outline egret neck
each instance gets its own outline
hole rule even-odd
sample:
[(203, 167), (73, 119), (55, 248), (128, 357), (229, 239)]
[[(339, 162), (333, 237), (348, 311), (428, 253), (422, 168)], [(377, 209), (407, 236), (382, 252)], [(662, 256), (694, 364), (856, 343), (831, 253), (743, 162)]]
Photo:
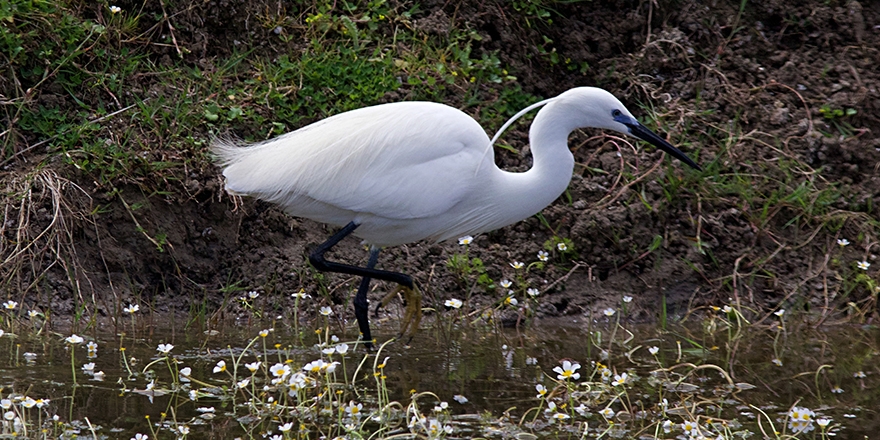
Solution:
[(584, 125), (583, 115), (574, 111), (562, 100), (554, 100), (540, 110), (532, 123), (529, 135), (533, 166), (528, 171), (520, 173), (509, 172), (498, 169), (492, 193), (497, 204), (491, 208), (496, 219), (505, 220), (503, 226), (534, 215), (550, 204), (566, 190), (570, 182), (574, 168), (574, 158), (568, 147), (568, 137), (571, 132)]

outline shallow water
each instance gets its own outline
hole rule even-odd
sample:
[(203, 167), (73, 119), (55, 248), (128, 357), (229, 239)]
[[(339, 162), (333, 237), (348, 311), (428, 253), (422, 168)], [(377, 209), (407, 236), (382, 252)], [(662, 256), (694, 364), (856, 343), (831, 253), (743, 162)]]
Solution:
[[(394, 341), (375, 354), (352, 346), (333, 378), (341, 407), (352, 400), (364, 404), (365, 415), (379, 411), (380, 389), (387, 389), (389, 401), (401, 403), (394, 418), (361, 424), (360, 433), (382, 429), (385, 436), (419, 429), (406, 427), (415, 412), (403, 410), (417, 393), (432, 392), (417, 399), (421, 415), (441, 418), (453, 429), (450, 438), (513, 438), (527, 432), (542, 438), (578, 438), (585, 429), (593, 436), (603, 433), (623, 438), (669, 438), (682, 433), (682, 423), (688, 419), (726, 421), (731, 439), (739, 432), (784, 431), (789, 408), (795, 405), (816, 411), (814, 418), (831, 418), (838, 438), (870, 438), (879, 427), (880, 373), (876, 367), (880, 330), (869, 327), (842, 326), (818, 330), (788, 323), (788, 328), (751, 328), (740, 333), (718, 328), (715, 317), (694, 328), (680, 327), (664, 332), (653, 327), (575, 320), (534, 322), (524, 330), (439, 325), (421, 330), (409, 344)], [(288, 359), (293, 371), (318, 358), (330, 359), (317, 348), (318, 336), (311, 329), (302, 341), (279, 324), (265, 339), (258, 336), (259, 326), (225, 326), (222, 333), (193, 330), (172, 332), (170, 327), (152, 329), (148, 338), (142, 328), (124, 339), (95, 330), (86, 340), (98, 343), (97, 354), (90, 355), (85, 344), (69, 345), (60, 335), (36, 335), (28, 328), (0, 337), (0, 378), (4, 398), (16, 399), (11, 411), (30, 422), (28, 437), (34, 437), (34, 426), (56, 414), (59, 422), (47, 424), (50, 438), (64, 432), (126, 439), (153, 429), (165, 430), (161, 437), (181, 436), (178, 427), (188, 426), (191, 438), (261, 438), (269, 432), (280, 435), (268, 395), (280, 402), (282, 392), (262, 390), (272, 376), (265, 369), (271, 364)], [(281, 421), (300, 420), (305, 428), (296, 438), (346, 435), (340, 424), (369, 419), (343, 419), (330, 412), (328, 417), (300, 418), (281, 412)], [(564, 360), (581, 363), (580, 377), (571, 388), (558, 387), (554, 370)], [(262, 359), (262, 373), (253, 376), (253, 385), (234, 392), (236, 380), (252, 377), (243, 364)], [(559, 408), (547, 413), (548, 402), (535, 397), (537, 383), (546, 386)], [(192, 378), (208, 384), (174, 383), (175, 370), (190, 366)], [(20, 403), (22, 396), (52, 400), (42, 408), (25, 409)], [(386, 360), (384, 387), (377, 387), (373, 363)], [(157, 353), (159, 343), (171, 343), (175, 365)], [(617, 387), (610, 384), (614, 373), (629, 372), (631, 382)], [(105, 374), (102, 382), (82, 370), (88, 361)], [(656, 426), (665, 419), (673, 422), (676, 428), (668, 435)], [(609, 379), (604, 382), (594, 362), (609, 366)], [(234, 381), (230, 374), (234, 358), (244, 352)], [(612, 426), (600, 413), (605, 407), (616, 411)], [(798, 438), (821, 438), (816, 425)], [(226, 372), (213, 373), (220, 359), (228, 363)], [(188, 389), (202, 390), (197, 402), (188, 398)], [(450, 404), (442, 413), (432, 410), (441, 400)], [(553, 413), (569, 415), (565, 421), (552, 422)], [(6, 420), (4, 431), (22, 431)], [(455, 402), (456, 394), (468, 398), (467, 404)], [(78, 385), (74, 387), (70, 347)], [(214, 407), (214, 413), (207, 415), (197, 409)], [(648, 352), (651, 346), (660, 348), (655, 357)], [(576, 404), (587, 411), (585, 416), (574, 410)], [(247, 406), (249, 395), (260, 404)], [(331, 359), (343, 361), (337, 352)], [(155, 380), (153, 391), (145, 390)]]

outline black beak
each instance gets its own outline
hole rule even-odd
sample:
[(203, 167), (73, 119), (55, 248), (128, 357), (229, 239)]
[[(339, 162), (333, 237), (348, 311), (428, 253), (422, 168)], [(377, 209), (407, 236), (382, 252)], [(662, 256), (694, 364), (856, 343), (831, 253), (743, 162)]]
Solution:
[(676, 158), (695, 169), (701, 171), (701, 167), (697, 164), (681, 151), (647, 128), (634, 119), (625, 117), (620, 117), (615, 119), (629, 128), (630, 134), (653, 145)]

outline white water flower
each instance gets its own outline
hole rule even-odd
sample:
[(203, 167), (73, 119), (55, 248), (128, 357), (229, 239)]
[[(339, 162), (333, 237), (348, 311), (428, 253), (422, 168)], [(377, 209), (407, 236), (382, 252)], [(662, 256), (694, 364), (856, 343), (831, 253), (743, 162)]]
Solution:
[(536, 398), (540, 399), (545, 397), (547, 395), (548, 391), (545, 386), (541, 384), (537, 384), (535, 387), (537, 392)]
[(257, 361), (255, 362), (245, 364), (245, 366), (248, 370), (252, 372), (256, 372), (259, 368), (261, 364), (261, 362)]
[(610, 308), (606, 308), (602, 313), (608, 317), (609, 317), (613, 316), (616, 312), (614, 309), (609, 307)]
[(554, 372), (558, 373), (557, 378), (560, 380), (565, 380), (569, 379), (576, 380), (580, 378), (580, 374), (575, 371), (581, 368), (580, 364), (571, 362), (567, 360), (563, 361), (561, 368), (560, 366), (552, 368)]
[(458, 239), (459, 246), (460, 245), (468, 245), (472, 243), (473, 241), (473, 237), (469, 235), (467, 235)]
[(655, 346), (653, 346), (648, 349), (648, 350), (651, 355), (656, 355), (659, 351), (659, 347)]
[(129, 304), (129, 306), (124, 308), (123, 309), (124, 312), (129, 314), (133, 314), (139, 311), (139, 305), (135, 304)]
[(342, 355), (346, 354), (349, 349), (349, 345), (345, 343), (343, 343), (336, 346), (336, 352), (341, 355)]
[(869, 268), (871, 264), (867, 261), (866, 260), (864, 261), (857, 262), (857, 267), (860, 269), (867, 271)]
[(321, 315), (326, 316), (328, 316), (332, 314), (333, 312), (332, 308), (327, 306), (322, 306), (319, 311)]
[(458, 299), (453, 298), (445, 301), (445, 306), (451, 308), (458, 309), (462, 307), (463, 303), (462, 301)]
[[(109, 8), (112, 14), (116, 14), (122, 11), (123, 10), (119, 7), (114, 5)], [(140, 440), (139, 438), (138, 440)], [(146, 439), (146, 436), (145, 437)]]
[(468, 400), (465, 396), (461, 395), (454, 395), (452, 399), (461, 404), (465, 404), (469, 401)]
[(4, 308), (6, 308), (8, 310), (13, 310), (17, 308), (18, 304), (16, 301), (15, 301), (10, 300), (4, 303), (3, 304)]
[(172, 344), (159, 344), (157, 350), (160, 353), (165, 355), (169, 354), (174, 347)]
[(534, 298), (540, 295), (540, 291), (538, 289), (534, 288), (530, 288), (528, 289), (527, 290), (527, 294), (532, 297)]
[(537, 257), (540, 261), (545, 262), (549, 260), (549, 254), (545, 251), (542, 250), (537, 253)]
[(213, 369), (213, 373), (218, 373), (226, 371), (226, 364), (224, 360), (219, 360)]
[(631, 296), (627, 295), (626, 295), (622, 297), (622, 301), (625, 303), (629, 303), (631, 302), (633, 298)]
[(75, 334), (73, 334), (65, 339), (66, 342), (70, 344), (80, 344), (85, 341), (84, 340), (83, 338)]

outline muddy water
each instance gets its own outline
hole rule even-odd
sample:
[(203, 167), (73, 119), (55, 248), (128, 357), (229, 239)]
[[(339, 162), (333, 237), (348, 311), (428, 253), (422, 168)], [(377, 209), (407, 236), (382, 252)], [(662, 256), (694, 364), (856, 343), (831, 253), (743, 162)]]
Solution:
[[(542, 438), (579, 437), (587, 421), (593, 436), (609, 426), (599, 413), (607, 405), (619, 413), (615, 418), (621, 436), (653, 435), (656, 429), (638, 430), (667, 418), (679, 425), (701, 399), (715, 399), (715, 404), (695, 410), (702, 416), (732, 421), (733, 431), (760, 432), (761, 411), (768, 415), (762, 422), (766, 431), (770, 420), (781, 431), (789, 408), (795, 404), (816, 411), (816, 418), (831, 418), (838, 438), (869, 438), (880, 426), (880, 372), (876, 366), (880, 334), (876, 328), (846, 327), (818, 330), (807, 328), (749, 330), (741, 333), (720, 330), (708, 321), (697, 329), (682, 327), (663, 332), (654, 327), (621, 326), (615, 330), (612, 322), (538, 322), (528, 330), (478, 328), (424, 329), (408, 345), (398, 341), (387, 345), (378, 354), (380, 361), (388, 357), (384, 371), (390, 400), (408, 404), (413, 393), (431, 392), (449, 404), (454, 437), (510, 437), (527, 432)], [(256, 337), (261, 328), (229, 328), (222, 333), (153, 329), (149, 338), (126, 336), (122, 343), (114, 336), (97, 333), (98, 351), (90, 354), (84, 343), (73, 348), (77, 387), (73, 383), (70, 346), (62, 336), (33, 336), (26, 330), (0, 338), (0, 373), (4, 398), (23, 396), (51, 400), (45, 407), (26, 410), (18, 403), (12, 406), (17, 415), (26, 414), (32, 424), (58, 415), (57, 429), (89, 436), (92, 430), (108, 438), (129, 438), (137, 432), (150, 433), (150, 423), (166, 428), (161, 437), (173, 438), (174, 420), (190, 426), (192, 438), (256, 437), (278, 428), (278, 423), (261, 422), (240, 405), (246, 400), (239, 394), (234, 404), (222, 390), (189, 385), (206, 391), (197, 401), (191, 401), (185, 392), (167, 392), (175, 387), (168, 363), (161, 360), (156, 348), (161, 342), (174, 344), (171, 354), (178, 364), (170, 369), (192, 368), (192, 378), (222, 387), (235, 387), (227, 372), (213, 373), (218, 361), (225, 360), (230, 372), (233, 356), (238, 356), (256, 338), (241, 362), (254, 362), (259, 355), (267, 364), (287, 357), (294, 368), (322, 357), (313, 332), (302, 340), (279, 327), (264, 339)], [(548, 423), (546, 417), (520, 419), (531, 408), (548, 406), (537, 399), (535, 385), (540, 383), (552, 390), (557, 373), (551, 371), (565, 359), (582, 364), (580, 381), (601, 385), (601, 374), (591, 376), (598, 361), (617, 373), (628, 372), (633, 379), (625, 403), (596, 401), (585, 418), (568, 408), (573, 417), (566, 425)], [(345, 396), (365, 403), (366, 412), (377, 399), (372, 353), (353, 380), (358, 393)], [(344, 365), (349, 381), (366, 353), (352, 346)], [(81, 368), (91, 361), (105, 375), (101, 382)], [(437, 400), (423, 397), (421, 411), (429, 416)], [(664, 398), (677, 410), (663, 415), (660, 402)], [(554, 397), (559, 404), (579, 402), (562, 393)], [(738, 389), (732, 391), (720, 369), (725, 371)], [(818, 426), (803, 438), (819, 438)], [(250, 376), (242, 365), (237, 378)], [(660, 349), (653, 357), (647, 348), (656, 346)], [(209, 416), (197, 409), (214, 407)], [(455, 396), (467, 397), (467, 403), (457, 403)], [(663, 375), (669, 382), (651, 380)], [(656, 374), (662, 365), (668, 374)], [(153, 391), (145, 390), (155, 378)]]

